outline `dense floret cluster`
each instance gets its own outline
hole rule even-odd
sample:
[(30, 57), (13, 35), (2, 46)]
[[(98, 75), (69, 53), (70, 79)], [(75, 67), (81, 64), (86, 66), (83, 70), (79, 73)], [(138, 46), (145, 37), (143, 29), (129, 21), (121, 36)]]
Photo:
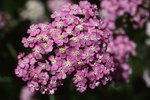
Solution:
[(112, 80), (111, 74), (115, 68), (113, 58), (110, 53), (106, 51), (108, 46), (111, 35), (110, 31), (105, 28), (103, 21), (98, 18), (98, 11), (96, 5), (92, 5), (86, 1), (82, 1), (78, 3), (80, 5), (67, 3), (61, 11), (54, 12), (51, 16), (54, 20), (51, 24), (47, 22), (38, 24), (31, 25), (29, 30), (27, 32), (29, 35), (29, 37), (25, 37), (21, 40), (25, 47), (32, 49), (31, 52), (27, 55), (24, 53), (20, 53), (18, 57), (18, 65), (15, 71), (16, 75), (26, 81), (31, 92), (32, 91), (41, 91), (41, 93), (54, 94), (59, 86), (63, 85), (65, 79), (71, 77), (76, 87), (77, 91), (84, 92), (88, 86), (93, 89), (100, 84), (105, 85)]
[(144, 2), (144, 0), (102, 0), (101, 3), (101, 8), (102, 8), (101, 10), (103, 17), (104, 15), (105, 21), (108, 25), (108, 28), (113, 30), (117, 28), (116, 27), (115, 23), (117, 19), (121, 17), (126, 15), (126, 14), (130, 16), (131, 17), (130, 20), (132, 23), (136, 23), (133, 25), (135, 28), (139, 27), (143, 27), (143, 26), (147, 20), (149, 16), (149, 12), (142, 7), (141, 6)]

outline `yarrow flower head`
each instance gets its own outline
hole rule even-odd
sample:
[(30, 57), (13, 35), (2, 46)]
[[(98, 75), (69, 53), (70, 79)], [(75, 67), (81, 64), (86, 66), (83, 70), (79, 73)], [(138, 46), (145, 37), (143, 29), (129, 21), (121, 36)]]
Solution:
[(133, 41), (129, 40), (130, 39), (126, 36), (120, 36), (122, 35), (115, 37), (117, 38), (112, 38), (111, 42), (109, 43), (107, 51), (109, 52), (113, 55), (114, 61), (116, 68), (115, 72), (113, 73), (113, 77), (114, 81), (116, 79), (118, 81), (124, 82), (128, 82), (129, 80), (129, 75), (131, 75), (132, 71), (132, 70), (128, 63), (128, 57), (131, 55), (135, 56), (136, 54), (136, 45)]
[(137, 53), (135, 51), (136, 45), (133, 41), (129, 40), (130, 39), (126, 36), (120, 36), (122, 35), (115, 37), (117, 38), (112, 39), (108, 46), (108, 51), (114, 54), (118, 60), (126, 59), (130, 56), (128, 55), (134, 55)]
[(118, 18), (128, 15), (130, 16), (130, 21), (136, 24), (133, 24), (133, 26), (134, 28), (141, 27), (139, 28), (143, 27), (143, 26), (148, 19), (149, 15), (149, 13), (145, 8), (145, 7), (141, 5), (144, 5), (145, 1), (148, 1), (146, 0), (102, 0), (101, 5), (102, 11), (101, 9), (101, 14), (104, 18), (106, 23), (107, 23), (109, 29), (113, 30), (117, 28), (116, 27), (115, 23)]
[[(149, 15), (149, 13), (146, 9), (146, 6), (144, 5), (146, 0), (102, 0), (101, 3), (101, 11), (100, 15), (103, 17), (105, 24), (106, 28), (110, 29), (114, 35), (111, 40), (111, 41), (108, 45), (107, 51), (113, 55), (116, 70), (113, 74), (113, 78), (115, 80), (116, 78), (116, 81), (127, 82), (129, 81), (129, 76), (132, 72), (132, 70), (128, 63), (128, 59), (130, 55), (131, 55), (135, 56), (136, 52), (135, 50), (136, 48), (136, 44), (126, 36), (125, 37), (126, 32), (125, 30), (127, 27), (127, 23), (128, 21), (132, 23), (134, 29), (138, 28), (142, 28), (145, 23), (148, 19)], [(121, 21), (122, 25), (121, 23), (118, 28), (117, 23), (118, 22), (120, 22)]]
[(32, 49), (31, 53), (27, 55), (20, 53), (18, 57), (18, 65), (15, 71), (16, 75), (26, 81), (31, 92), (32, 91), (40, 91), (44, 94), (54, 94), (58, 87), (61, 86), (68, 77), (72, 77), (73, 82), (77, 90), (77, 91), (84, 92), (89, 86), (92, 90), (100, 84), (105, 85), (112, 80), (111, 74), (114, 70), (113, 58), (110, 53), (106, 51), (111, 36), (111, 32), (104, 27), (103, 21), (98, 18), (98, 13), (97, 6), (91, 4), (87, 1), (80, 1), (79, 4), (80, 5), (67, 3), (60, 11), (55, 12), (50, 16), (55, 20), (51, 23), (48, 22), (36, 24), (31, 25), (29, 30), (27, 32), (30, 36), (27, 38), (23, 37), (22, 42), (25, 47)]

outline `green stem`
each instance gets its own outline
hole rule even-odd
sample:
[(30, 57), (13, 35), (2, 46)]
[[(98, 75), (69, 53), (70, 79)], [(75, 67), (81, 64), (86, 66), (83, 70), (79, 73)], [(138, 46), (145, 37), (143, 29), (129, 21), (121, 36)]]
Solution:
[(8, 43), (6, 44), (8, 45), (6, 45), (11, 55), (14, 59), (15, 60), (16, 60), (17, 52), (13, 46), (12, 44)]
[(54, 95), (50, 95), (49, 98), (49, 100), (55, 100), (55, 96)]

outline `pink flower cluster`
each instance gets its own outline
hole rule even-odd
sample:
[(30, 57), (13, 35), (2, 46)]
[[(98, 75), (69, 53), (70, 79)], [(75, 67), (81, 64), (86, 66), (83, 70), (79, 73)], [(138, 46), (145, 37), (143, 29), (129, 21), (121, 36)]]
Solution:
[[(106, 28), (110, 29), (114, 34), (120, 34), (116, 36), (114, 36), (108, 46), (108, 49), (107, 49), (113, 56), (116, 69), (114, 73), (113, 74), (113, 79), (119, 81), (117, 80), (128, 82), (129, 75), (131, 74), (132, 70), (129, 65), (128, 62), (128, 58), (131, 54), (132, 55), (134, 56), (136, 54), (135, 50), (137, 45), (126, 36), (123, 36), (124, 35), (126, 34), (125, 28), (127, 24), (125, 22), (127, 21), (128, 17), (129, 19), (132, 24), (134, 28), (141, 27), (139, 28), (143, 27), (143, 26), (148, 19), (149, 15), (149, 12), (142, 6), (140, 5), (143, 5), (145, 0), (102, 0), (101, 3), (101, 15), (102, 15), (105, 22)], [(123, 18), (122, 21), (123, 21), (123, 25), (119, 27), (115, 26), (117, 25), (116, 22), (117, 22), (119, 18)], [(122, 34), (122, 37), (121, 35)]]
[(102, 15), (104, 16), (105, 20), (108, 25), (108, 28), (113, 30), (116, 29), (115, 21), (120, 17), (125, 16), (123, 15), (127, 14), (132, 18), (130, 19), (133, 23), (137, 23), (133, 25), (135, 28), (139, 27), (143, 27), (144, 23), (148, 20), (149, 14), (149, 12), (148, 11), (143, 8), (145, 7), (140, 7), (144, 2), (144, 0), (103, 0), (101, 1)]
[(114, 54), (118, 60), (127, 59), (128, 59), (129, 55), (132, 54), (130, 55), (134, 55), (137, 53), (135, 52), (136, 44), (134, 42), (130, 41), (128, 37), (126, 36), (120, 36), (122, 35), (118, 36), (114, 39), (112, 39), (108, 46), (108, 51)]
[(115, 72), (113, 74), (114, 78), (113, 76), (114, 80), (116, 79), (117, 81), (120, 80), (118, 81), (128, 82), (129, 76), (132, 72), (132, 69), (130, 67), (128, 63), (128, 57), (131, 55), (135, 56), (134, 55), (136, 54), (135, 49), (136, 49), (136, 45), (133, 41), (129, 40), (130, 39), (126, 36), (120, 36), (122, 35), (115, 37), (117, 38), (112, 39), (108, 46), (108, 47), (107, 51), (111, 53), (113, 55), (114, 61), (116, 68)]
[(115, 68), (113, 58), (110, 53), (106, 51), (111, 35), (110, 31), (105, 28), (103, 21), (98, 19), (98, 11), (96, 5), (92, 5), (86, 1), (82, 1), (78, 3), (80, 5), (67, 3), (60, 11), (55, 12), (50, 16), (55, 20), (51, 23), (46, 22), (38, 24), (31, 25), (29, 30), (27, 32), (30, 36), (27, 38), (23, 37), (22, 42), (25, 47), (32, 49), (32, 52), (27, 55), (20, 53), (18, 57), (18, 65), (15, 71), (16, 75), (26, 81), (31, 92), (32, 91), (40, 91), (44, 94), (54, 94), (58, 87), (61, 86), (68, 77), (72, 77), (72, 80), (76, 87), (77, 91), (84, 92), (88, 86), (93, 89), (100, 84), (105, 85), (112, 80), (111, 74)]

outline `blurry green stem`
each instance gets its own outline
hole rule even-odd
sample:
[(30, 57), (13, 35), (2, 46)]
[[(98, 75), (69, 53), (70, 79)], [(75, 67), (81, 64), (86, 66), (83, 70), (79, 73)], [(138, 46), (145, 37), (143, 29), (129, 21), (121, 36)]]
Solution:
[(12, 57), (16, 60), (17, 53), (13, 46), (11, 45), (13, 44), (7, 43), (7, 47)]
[(49, 100), (55, 100), (55, 96), (54, 95), (50, 95), (49, 98)]

